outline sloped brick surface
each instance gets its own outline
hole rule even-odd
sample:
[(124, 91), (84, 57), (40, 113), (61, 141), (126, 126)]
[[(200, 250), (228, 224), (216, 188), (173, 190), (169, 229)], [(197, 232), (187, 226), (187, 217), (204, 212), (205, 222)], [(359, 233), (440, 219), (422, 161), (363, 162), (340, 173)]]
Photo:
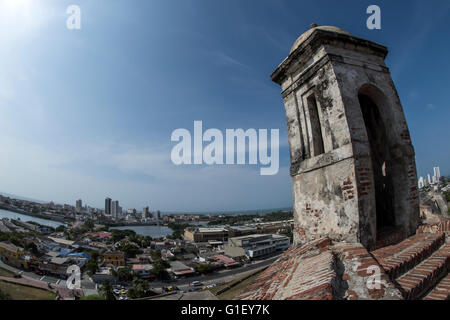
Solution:
[(448, 274), (450, 266), (450, 245), (446, 244), (424, 261), (401, 277), (396, 281), (400, 286), (405, 299), (417, 299), (422, 297), (427, 291), (435, 286), (439, 279)]
[(424, 299), (425, 300), (450, 300), (450, 274), (446, 274), (448, 275), (442, 279), (438, 284)]
[[(327, 237), (299, 247), (292, 247), (258, 277), (254, 284), (248, 287), (237, 299), (248, 300), (313, 300), (346, 299), (350, 300), (409, 299), (444, 300), (449, 299), (450, 285), (450, 244), (445, 243), (446, 235), (443, 231), (448, 227), (442, 224), (436, 229), (424, 228), (415, 235), (399, 243), (369, 252), (360, 244), (342, 242), (333, 244)], [(377, 287), (372, 286), (374, 277), (378, 271)]]
[(402, 295), (392, 282), (389, 277), (385, 272), (383, 268), (373, 256), (360, 244), (354, 244), (338, 243), (332, 248), (339, 258), (342, 264), (341, 271), (341, 284), (340, 286), (342, 298), (350, 300), (397, 300), (402, 299)]
[(372, 254), (383, 267), (386, 272), (391, 278), (392, 280), (397, 278), (406, 272), (410, 270), (427, 258), (435, 251), (445, 243), (445, 236), (442, 232), (437, 234), (418, 234), (407, 239), (398, 244), (382, 248), (371, 252)]
[(246, 291), (237, 298), (239, 300), (327, 300), (333, 299), (333, 283), (336, 277), (334, 266), (335, 257), (332, 252), (327, 246), (330, 243), (328, 239), (321, 239), (300, 247), (292, 247), (287, 251), (273, 264), (260, 275), (254, 284), (250, 286)]

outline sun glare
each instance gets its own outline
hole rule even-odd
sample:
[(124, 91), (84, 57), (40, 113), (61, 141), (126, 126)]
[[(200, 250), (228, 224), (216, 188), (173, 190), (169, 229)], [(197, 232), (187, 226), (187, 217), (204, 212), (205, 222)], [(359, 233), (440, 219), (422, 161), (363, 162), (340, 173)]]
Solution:
[(24, 10), (27, 10), (32, 6), (33, 0), (0, 0), (0, 2), (2, 5), (2, 9), (9, 11), (11, 13), (15, 13), (20, 12)]
[(41, 6), (39, 1), (33, 0), (0, 0), (0, 25), (5, 32), (18, 35), (19, 34), (28, 33), (32, 29), (39, 25), (42, 20), (41, 13)]

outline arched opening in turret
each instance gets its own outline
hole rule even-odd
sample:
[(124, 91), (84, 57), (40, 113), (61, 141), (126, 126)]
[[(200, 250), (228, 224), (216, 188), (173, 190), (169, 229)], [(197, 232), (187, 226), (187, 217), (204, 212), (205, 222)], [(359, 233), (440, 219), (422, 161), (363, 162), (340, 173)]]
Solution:
[(370, 91), (366, 88), (359, 91), (358, 97), (370, 146), (370, 157), (372, 165), (373, 180), (375, 189), (376, 219), (377, 235), (383, 234), (386, 231), (395, 228), (396, 222), (394, 181), (393, 166), (387, 129), (381, 113), (382, 111), (375, 101), (373, 96)]

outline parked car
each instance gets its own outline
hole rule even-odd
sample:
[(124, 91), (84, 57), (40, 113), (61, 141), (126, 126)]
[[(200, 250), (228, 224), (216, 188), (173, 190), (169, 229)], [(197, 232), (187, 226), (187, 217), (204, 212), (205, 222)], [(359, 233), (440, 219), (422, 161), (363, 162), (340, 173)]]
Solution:
[(189, 285), (196, 287), (197, 287), (204, 286), (202, 285), (204, 284), (199, 281), (194, 281)]

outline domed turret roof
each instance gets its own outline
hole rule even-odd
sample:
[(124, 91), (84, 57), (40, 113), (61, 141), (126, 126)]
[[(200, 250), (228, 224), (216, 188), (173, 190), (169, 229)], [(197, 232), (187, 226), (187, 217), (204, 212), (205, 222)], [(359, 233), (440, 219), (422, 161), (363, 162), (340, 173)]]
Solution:
[(345, 30), (342, 29), (334, 26), (318, 26), (314, 24), (313, 24), (310, 29), (301, 35), (295, 42), (290, 51), (290, 53), (294, 52), (305, 40), (307, 40), (310, 35), (316, 30), (321, 30), (343, 34), (351, 36), (351, 34)]

